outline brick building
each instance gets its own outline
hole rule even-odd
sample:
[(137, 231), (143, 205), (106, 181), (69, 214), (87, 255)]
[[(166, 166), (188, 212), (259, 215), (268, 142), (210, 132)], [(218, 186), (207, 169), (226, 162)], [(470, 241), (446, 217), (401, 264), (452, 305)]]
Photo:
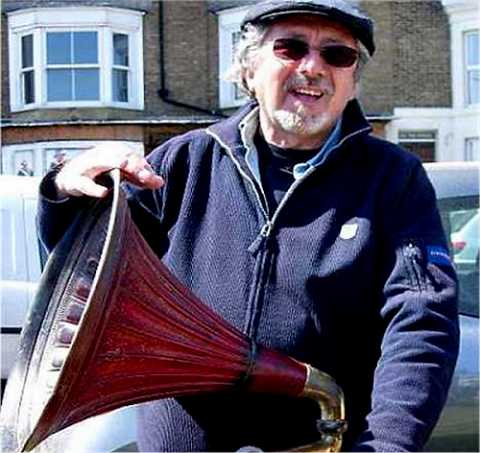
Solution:
[[(22, 165), (30, 167), (34, 174), (43, 174), (53, 162), (103, 141), (128, 141), (140, 152), (148, 152), (169, 137), (193, 128), (204, 127), (230, 113), (245, 101), (239, 92), (220, 78), (231, 60), (233, 46), (238, 35), (238, 25), (250, 1), (209, 0), (2, 0), (2, 135), (1, 169), (3, 173), (17, 173)], [(429, 160), (465, 159), (478, 157), (478, 122), (480, 94), (478, 50), (479, 30), (475, 24), (476, 2), (471, 0), (397, 1), (365, 0), (358, 3), (376, 20), (377, 53), (366, 69), (361, 83), (360, 98), (376, 133), (400, 143)], [(453, 80), (463, 80), (460, 94)]]

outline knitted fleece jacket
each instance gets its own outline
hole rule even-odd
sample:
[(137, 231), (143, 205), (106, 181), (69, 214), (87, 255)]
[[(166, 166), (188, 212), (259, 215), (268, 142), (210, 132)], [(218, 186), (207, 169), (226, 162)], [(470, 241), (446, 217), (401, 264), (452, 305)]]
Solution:
[[(423, 448), (444, 404), (458, 353), (458, 328), (455, 273), (448, 259), (438, 259), (438, 250), (447, 250), (433, 189), (418, 159), (393, 144), (369, 135), (370, 129), (356, 101), (350, 101), (342, 120), (342, 139), (326, 160), (295, 182), (274, 214), (267, 211), (265, 200), (244, 159), (245, 149), (239, 129), (240, 120), (254, 107), (248, 104), (236, 115), (205, 130), (199, 130), (174, 138), (149, 154), (153, 169), (164, 177), (167, 184), (159, 191), (141, 190), (125, 183), (133, 217), (144, 236), (171, 271), (211, 308), (258, 343), (272, 347), (331, 374), (345, 392), (348, 426), (343, 449), (358, 451), (416, 451)], [(143, 403), (139, 410), (139, 444), (141, 451), (231, 451), (250, 444), (265, 450), (286, 449), (315, 440), (316, 407), (308, 401), (267, 396), (234, 394), (187, 397)], [(83, 200), (54, 201), (43, 197), (40, 204), (39, 223), (42, 240), (52, 249)], [(47, 177), (41, 189), (46, 196), (51, 180)]]

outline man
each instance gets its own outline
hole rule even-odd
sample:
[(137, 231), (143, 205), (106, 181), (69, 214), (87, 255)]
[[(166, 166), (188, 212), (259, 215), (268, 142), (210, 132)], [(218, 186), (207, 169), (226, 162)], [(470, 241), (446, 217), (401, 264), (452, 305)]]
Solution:
[[(254, 5), (243, 22), (243, 36), (232, 75), (254, 99), (232, 117), (213, 126), (175, 138), (154, 151), (146, 161), (125, 148), (91, 150), (67, 163), (58, 173), (49, 174), (42, 184), (43, 199), (40, 208), (40, 229), (45, 244), (51, 249), (84, 199), (82, 195), (102, 197), (108, 190), (93, 181), (97, 174), (119, 166), (130, 183), (125, 185), (134, 219), (151, 246), (171, 270), (210, 307), (257, 342), (285, 352), (332, 375), (345, 392), (348, 426), (343, 449), (358, 451), (420, 451), (438, 417), (444, 403), (458, 352), (458, 330), (456, 304), (456, 278), (451, 263), (441, 254), (447, 247), (431, 186), (418, 159), (391, 144), (369, 135), (371, 130), (355, 97), (356, 85), (365, 57), (375, 52), (372, 21), (343, 0), (272, 0)], [(236, 450), (248, 444), (267, 450), (289, 449), (316, 439), (315, 420), (320, 416), (309, 402), (266, 396), (243, 396), (239, 394), (171, 399), (141, 405), (139, 417), (139, 442), (141, 451)]]
[(22, 160), (20, 164), (20, 167), (17, 173), (17, 176), (33, 176), (33, 172), (30, 168), (27, 161), (26, 160)]

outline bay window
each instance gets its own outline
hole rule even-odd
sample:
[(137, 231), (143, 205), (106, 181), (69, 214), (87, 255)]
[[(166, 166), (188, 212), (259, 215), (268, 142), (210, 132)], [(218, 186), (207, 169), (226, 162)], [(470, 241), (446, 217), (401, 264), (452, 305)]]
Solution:
[(143, 38), (142, 13), (132, 10), (104, 7), (80, 7), (42, 8), (16, 11), (8, 14), (9, 26), (9, 42), (11, 109), (16, 111), (38, 108), (100, 107), (108, 106), (138, 109), (143, 109)]

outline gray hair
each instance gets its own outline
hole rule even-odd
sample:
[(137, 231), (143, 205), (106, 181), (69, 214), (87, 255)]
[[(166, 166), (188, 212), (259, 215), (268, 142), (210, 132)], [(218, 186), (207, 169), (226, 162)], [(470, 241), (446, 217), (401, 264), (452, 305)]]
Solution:
[(258, 24), (254, 25), (249, 23), (245, 25), (244, 29), (241, 31), (241, 35), (235, 50), (233, 62), (226, 75), (225, 80), (235, 83), (240, 90), (252, 98), (254, 98), (253, 90), (248, 86), (247, 79), (247, 73), (252, 70), (252, 60), (259, 53), (269, 29), (268, 27), (262, 24)]
[[(248, 71), (252, 71), (252, 61), (260, 50), (262, 46), (269, 29), (268, 25), (262, 24), (255, 24), (247, 23), (241, 33), (240, 39), (236, 47), (232, 64), (225, 76), (225, 80), (235, 83), (240, 90), (252, 98), (256, 97), (253, 91), (248, 85), (247, 76)], [(362, 73), (370, 57), (368, 51), (361, 42), (357, 40), (359, 52), (359, 58), (354, 76), (355, 82), (359, 82)]]

